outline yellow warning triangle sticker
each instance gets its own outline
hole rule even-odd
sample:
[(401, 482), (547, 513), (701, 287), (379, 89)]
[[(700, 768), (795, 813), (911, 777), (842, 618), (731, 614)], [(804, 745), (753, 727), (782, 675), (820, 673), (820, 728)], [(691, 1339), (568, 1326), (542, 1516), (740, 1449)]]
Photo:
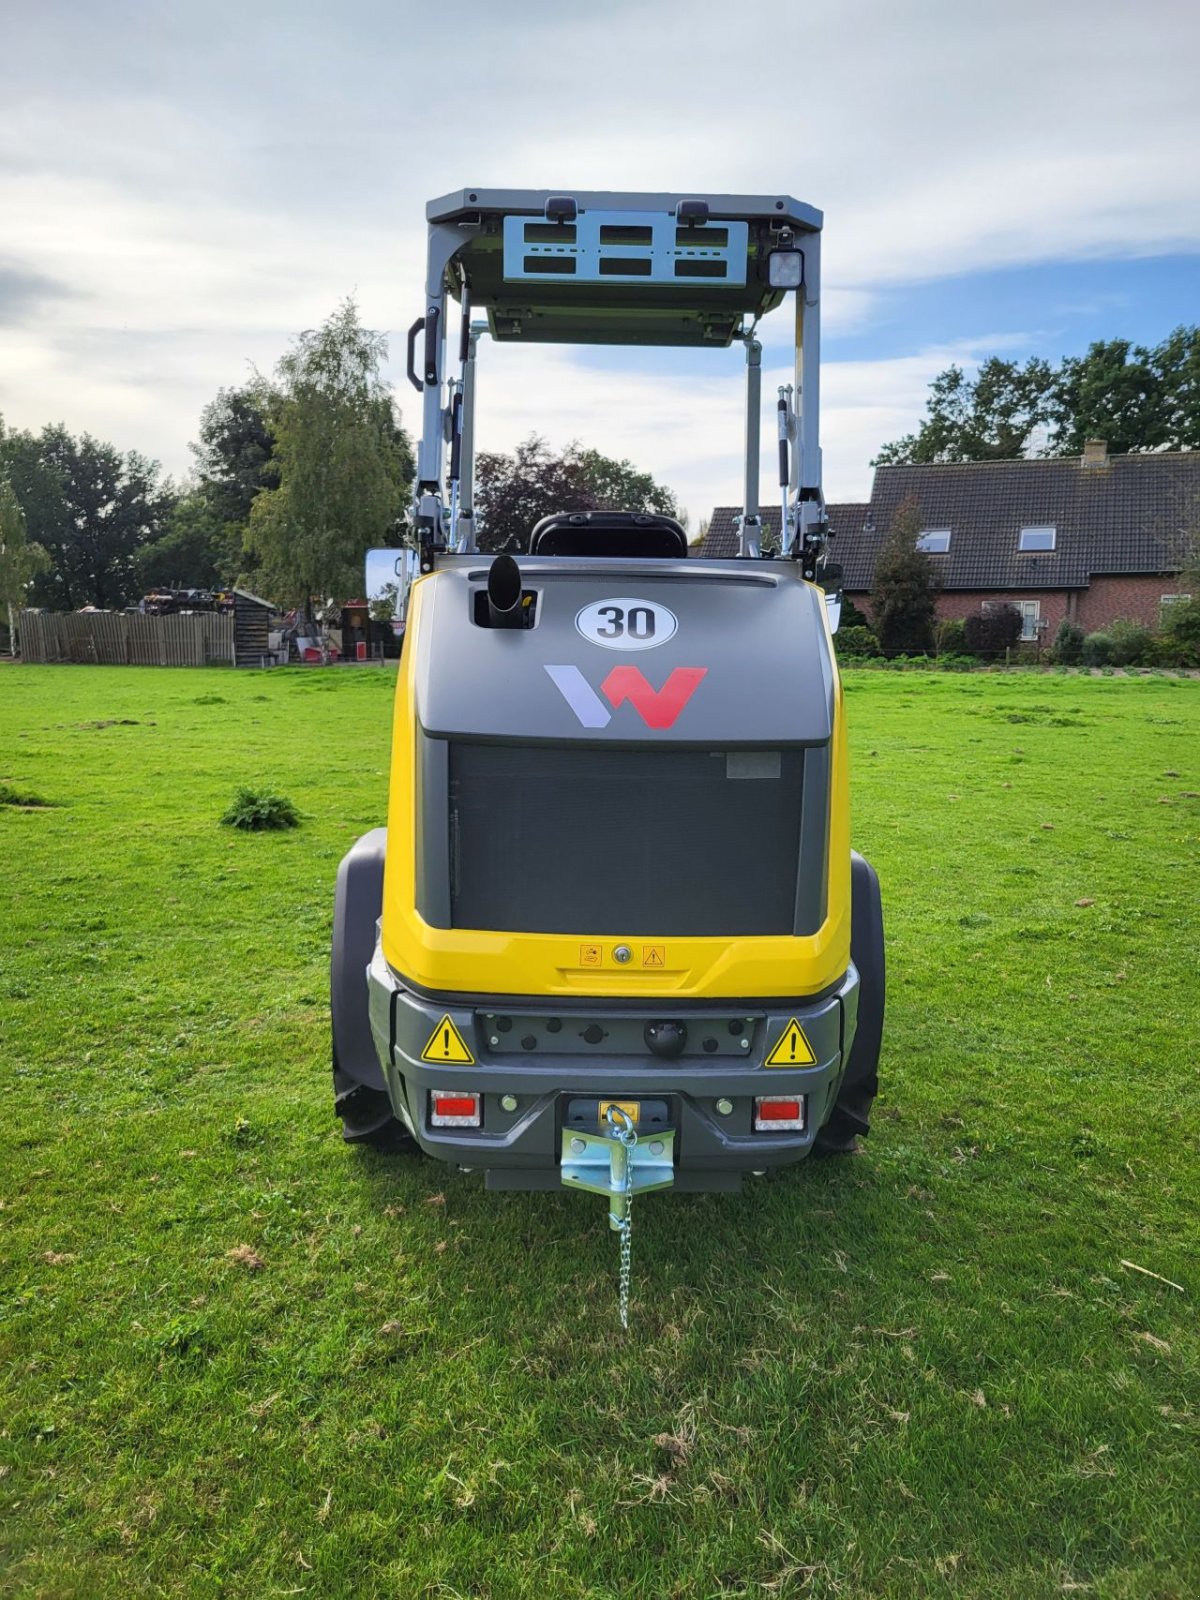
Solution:
[(449, 1015), (444, 1015), (431, 1034), (421, 1056), (422, 1060), (433, 1064), (464, 1065), (475, 1064), (475, 1059), (457, 1027)]
[(806, 1066), (816, 1064), (816, 1057), (797, 1019), (792, 1018), (765, 1061), (766, 1067)]

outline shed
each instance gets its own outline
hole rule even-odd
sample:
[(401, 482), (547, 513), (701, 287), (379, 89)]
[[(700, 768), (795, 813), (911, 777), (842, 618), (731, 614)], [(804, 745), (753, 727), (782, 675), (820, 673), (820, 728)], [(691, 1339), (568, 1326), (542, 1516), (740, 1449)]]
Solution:
[(271, 663), (268, 634), (270, 617), (275, 608), (272, 603), (241, 589), (234, 588), (234, 663), (236, 667), (263, 667)]

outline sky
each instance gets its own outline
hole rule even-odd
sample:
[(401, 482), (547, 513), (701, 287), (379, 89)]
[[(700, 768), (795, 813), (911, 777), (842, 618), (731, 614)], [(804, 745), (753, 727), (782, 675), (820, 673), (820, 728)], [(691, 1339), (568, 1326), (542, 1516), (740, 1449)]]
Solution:
[[(9, 428), (60, 422), (155, 458), (176, 478), (187, 474), (201, 409), (220, 389), (272, 368), (294, 337), (355, 295), (365, 324), (388, 332), (396, 395), (410, 430), (420, 421), (402, 370), (403, 330), (421, 312), (425, 200), (465, 186), (789, 194), (824, 211), (822, 424), (825, 490), (830, 501), (866, 498), (878, 447), (918, 424), (931, 377), (954, 361), (968, 370), (990, 354), (1058, 359), (1106, 336), (1156, 342), (1178, 324), (1200, 322), (1200, 7), (1192, 0), (1005, 0), (799, 0), (715, 5), (706, 0), (598, 0), (588, 8), (541, 0), (413, 6), (408, 0), (262, 1), (0, 0), (0, 412)], [(575, 437), (654, 473), (698, 519), (741, 495), (742, 353), (621, 352), (555, 347), (485, 346), (480, 359), (478, 446), (508, 450), (533, 429), (560, 447)], [(789, 315), (764, 320), (764, 401), (787, 376)]]

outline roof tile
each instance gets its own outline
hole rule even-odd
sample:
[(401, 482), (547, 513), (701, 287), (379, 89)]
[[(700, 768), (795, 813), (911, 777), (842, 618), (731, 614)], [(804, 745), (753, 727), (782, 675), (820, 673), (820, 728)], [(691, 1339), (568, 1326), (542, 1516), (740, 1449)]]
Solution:
[[(925, 527), (951, 530), (950, 552), (933, 558), (946, 590), (1085, 588), (1093, 575), (1156, 574), (1178, 570), (1185, 539), (1200, 526), (1200, 451), (1114, 455), (1102, 466), (1082, 466), (1079, 457), (1067, 458), (878, 467), (870, 503), (831, 503), (827, 509), (836, 540), (832, 553), (844, 568), (847, 591), (869, 591), (876, 553), (899, 505), (910, 495), (917, 497)], [(736, 507), (717, 507), (701, 551), (704, 556), (737, 555)], [(1053, 553), (1022, 554), (1017, 550), (1020, 528), (1032, 525), (1053, 525), (1057, 532)], [(777, 533), (779, 508), (763, 508), (764, 527)]]

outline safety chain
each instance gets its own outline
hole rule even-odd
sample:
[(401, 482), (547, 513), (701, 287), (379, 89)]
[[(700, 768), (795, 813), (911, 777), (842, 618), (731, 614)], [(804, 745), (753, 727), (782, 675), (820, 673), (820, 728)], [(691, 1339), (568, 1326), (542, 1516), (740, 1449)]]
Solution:
[(632, 1203), (630, 1209), (620, 1227), (619, 1303), (620, 1322), (623, 1330), (628, 1330), (628, 1314), (631, 1274)]
[[(614, 1215), (610, 1220), (620, 1236), (619, 1281), (619, 1313), (622, 1329), (627, 1331), (631, 1276), (632, 1221), (632, 1193), (628, 1193), (623, 1200), (623, 1214), (619, 1219)], [(610, 1105), (605, 1116), (616, 1137), (630, 1155), (637, 1142), (636, 1128), (626, 1112), (621, 1107)]]

